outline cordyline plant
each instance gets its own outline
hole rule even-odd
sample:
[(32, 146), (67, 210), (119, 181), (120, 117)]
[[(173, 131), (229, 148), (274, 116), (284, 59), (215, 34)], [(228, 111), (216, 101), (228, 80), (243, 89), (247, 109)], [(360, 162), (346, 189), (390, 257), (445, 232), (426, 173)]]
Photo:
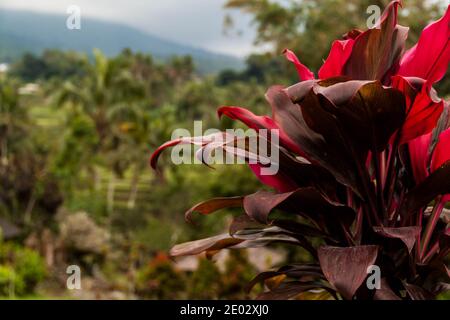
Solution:
[[(449, 103), (439, 98), (432, 86), (445, 76), (450, 58), (450, 10), (439, 20), (425, 28), (417, 44), (405, 51), (408, 28), (397, 24), (397, 13), (401, 1), (391, 1), (375, 27), (366, 31), (353, 30), (333, 43), (328, 57), (318, 72), (318, 78), (288, 50), (284, 51), (287, 59), (294, 63), (301, 81), (287, 89), (277, 85), (270, 88), (265, 96), (272, 108), (272, 116), (258, 116), (245, 109), (237, 107), (221, 107), (217, 113), (241, 121), (257, 131), (263, 129), (279, 129), (279, 151), (279, 172), (271, 176), (262, 176), (263, 161), (249, 165), (262, 183), (273, 188), (273, 192), (261, 191), (243, 197), (217, 198), (198, 204), (187, 212), (187, 219), (194, 212), (209, 214), (226, 207), (242, 207), (245, 214), (233, 219), (228, 233), (175, 246), (170, 253), (174, 256), (193, 255), (204, 252), (211, 255), (225, 248), (243, 248), (263, 246), (276, 242), (304, 247), (316, 262), (307, 264), (294, 263), (258, 275), (249, 285), (249, 289), (259, 282), (266, 283), (266, 291), (258, 296), (263, 299), (292, 299), (307, 291), (320, 292), (325, 296), (343, 299), (431, 299), (449, 287), (449, 270), (446, 263), (450, 249), (449, 213), (444, 207), (450, 200), (450, 127)], [(152, 156), (151, 163), (154, 168), (161, 150), (181, 143), (191, 143), (204, 148), (210, 147), (212, 137), (176, 139), (163, 145)], [(380, 287), (371, 290), (365, 283), (372, 265), (379, 266), (381, 273)], [(250, 153), (247, 146), (239, 151), (235, 140), (226, 139), (222, 145), (212, 146), (237, 154)], [(280, 219), (270, 214), (276, 210), (286, 212)]]

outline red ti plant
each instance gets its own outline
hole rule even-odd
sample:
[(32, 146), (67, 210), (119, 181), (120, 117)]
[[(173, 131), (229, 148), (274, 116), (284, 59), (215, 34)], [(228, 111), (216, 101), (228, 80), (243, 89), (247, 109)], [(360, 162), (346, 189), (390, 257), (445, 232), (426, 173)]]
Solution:
[[(209, 214), (225, 207), (243, 207), (243, 214), (233, 220), (228, 233), (175, 246), (170, 253), (174, 256), (204, 253), (211, 254), (225, 248), (240, 248), (264, 246), (275, 242), (304, 247), (316, 262), (307, 264), (292, 263), (279, 269), (260, 274), (250, 283), (249, 288), (259, 282), (271, 284), (259, 297), (265, 299), (289, 299), (309, 290), (321, 290), (338, 299), (430, 299), (449, 287), (449, 270), (446, 263), (450, 249), (449, 213), (444, 207), (450, 200), (450, 124), (449, 103), (439, 98), (432, 86), (445, 76), (450, 58), (450, 10), (439, 20), (425, 28), (417, 44), (409, 50), (404, 50), (408, 29), (397, 24), (397, 12), (401, 2), (392, 0), (374, 28), (365, 31), (353, 30), (333, 43), (328, 57), (318, 72), (318, 79), (290, 50), (285, 51), (286, 58), (295, 64), (301, 81), (290, 87), (274, 86), (268, 90), (266, 97), (272, 109), (272, 116), (258, 116), (241, 107), (221, 107), (218, 114), (239, 120), (257, 131), (264, 129), (279, 129), (279, 171), (273, 176), (262, 176), (263, 161), (249, 165), (262, 183), (275, 189), (235, 198), (217, 198), (198, 204), (187, 212), (188, 219), (193, 212)], [(152, 156), (151, 163), (154, 168), (161, 150), (179, 143), (192, 143), (207, 148), (212, 140), (195, 138), (171, 141), (160, 147)], [(365, 282), (371, 265), (379, 266), (381, 273), (380, 287), (369, 289)], [(227, 139), (222, 145), (213, 147), (236, 153)], [(270, 214), (275, 210), (284, 212), (283, 219)]]

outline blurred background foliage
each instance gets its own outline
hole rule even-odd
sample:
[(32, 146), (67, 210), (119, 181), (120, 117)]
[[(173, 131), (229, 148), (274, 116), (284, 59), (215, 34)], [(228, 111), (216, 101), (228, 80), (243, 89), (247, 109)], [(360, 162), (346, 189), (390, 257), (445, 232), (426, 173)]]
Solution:
[[(372, 4), (384, 5), (389, 1), (335, 0), (272, 1), (266, 0), (229, 0), (224, 9), (241, 9), (251, 15), (258, 31), (256, 43), (269, 46), (267, 52), (249, 56), (242, 71), (225, 70), (217, 74), (199, 76), (191, 57), (174, 57), (166, 63), (157, 62), (149, 55), (125, 50), (116, 57), (108, 58), (96, 49), (91, 57), (75, 52), (48, 50), (39, 56), (27, 54), (12, 64), (8, 72), (0, 73), (0, 264), (0, 297), (133, 298), (162, 299), (190, 298), (197, 299), (238, 299), (247, 297), (243, 289), (262, 263), (276, 264), (276, 250), (263, 256), (272, 261), (260, 262), (246, 252), (231, 252), (212, 261), (202, 258), (173, 263), (166, 254), (171, 245), (223, 231), (226, 219), (239, 212), (229, 211), (195, 219), (196, 225), (185, 224), (183, 213), (196, 202), (219, 196), (231, 196), (255, 192), (260, 186), (245, 165), (217, 166), (214, 171), (203, 166), (172, 165), (166, 153), (158, 166), (162, 174), (153, 173), (148, 165), (149, 156), (156, 147), (170, 139), (172, 131), (177, 128), (193, 129), (193, 120), (203, 120), (203, 128), (223, 129), (241, 125), (227, 119), (217, 120), (215, 109), (223, 105), (244, 106), (261, 115), (270, 111), (263, 97), (266, 90), (272, 84), (290, 85), (296, 81), (296, 71), (279, 55), (285, 47), (294, 50), (304, 63), (316, 71), (327, 54), (332, 41), (354, 27), (365, 28), (367, 7)], [(407, 0), (400, 22), (411, 27), (410, 40), (416, 41), (423, 27), (442, 13), (444, 1), (430, 3), (419, 0)], [(65, 267), (72, 264), (81, 265), (83, 272), (83, 291), (76, 293), (65, 290)], [(446, 76), (437, 89), (442, 97), (450, 94), (450, 80)], [(293, 249), (283, 255), (308, 260), (307, 254)], [(231, 30), (234, 22), (227, 17), (224, 25)]]

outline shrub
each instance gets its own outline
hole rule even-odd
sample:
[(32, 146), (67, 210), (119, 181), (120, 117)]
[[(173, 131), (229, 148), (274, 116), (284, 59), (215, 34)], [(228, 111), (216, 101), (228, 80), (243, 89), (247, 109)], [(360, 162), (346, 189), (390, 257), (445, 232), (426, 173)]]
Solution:
[(183, 274), (175, 270), (169, 258), (164, 253), (159, 253), (150, 263), (139, 270), (136, 275), (136, 292), (141, 296), (148, 299), (179, 299), (181, 294), (185, 289), (184, 283), (185, 283)]
[[(250, 282), (249, 288), (259, 282), (270, 283), (268, 290), (258, 297), (266, 299), (283, 299), (296, 298), (306, 292), (319, 292), (318, 296), (342, 299), (430, 299), (448, 288), (449, 273), (445, 261), (450, 249), (449, 242), (448, 214), (444, 209), (450, 198), (450, 111), (448, 102), (440, 99), (432, 86), (445, 75), (450, 57), (449, 35), (450, 8), (440, 20), (433, 23), (424, 30), (416, 46), (404, 52), (408, 29), (397, 24), (397, 12), (401, 1), (395, 0), (390, 3), (374, 28), (366, 31), (353, 30), (332, 45), (331, 52), (318, 73), (319, 79), (289, 50), (284, 51), (287, 59), (294, 63), (301, 81), (291, 87), (273, 86), (265, 95), (272, 108), (272, 116), (258, 116), (243, 108), (223, 106), (217, 113), (243, 122), (259, 134), (260, 141), (264, 141), (279, 154), (278, 171), (275, 175), (263, 175), (267, 163), (249, 143), (248, 137), (233, 136), (227, 133), (170, 141), (156, 150), (150, 162), (154, 168), (161, 150), (179, 144), (194, 144), (202, 147), (203, 155), (210, 156), (212, 151), (224, 151), (245, 159), (261, 182), (272, 188), (274, 192), (262, 191), (242, 197), (218, 198), (201, 203), (189, 210), (186, 215), (189, 220), (194, 211), (206, 215), (223, 208), (242, 206), (244, 213), (233, 220), (228, 233), (175, 246), (171, 251), (171, 256), (194, 255), (204, 252), (211, 255), (225, 248), (241, 248), (262, 246), (277, 242), (302, 247), (309, 252), (314, 262), (306, 264), (293, 261), (280, 269), (262, 273)], [(368, 269), (374, 265), (381, 269), (380, 285), (374, 291), (364, 284)], [(266, 137), (260, 129), (269, 129), (277, 133), (278, 143)], [(285, 212), (283, 216), (273, 215), (272, 211)]]
[(210, 260), (203, 258), (204, 259), (199, 259), (199, 263), (197, 268), (188, 279), (188, 289), (187, 293), (189, 299), (217, 299), (223, 287), (222, 276), (219, 270), (214, 262)]
[(8, 266), (0, 265), (0, 296), (7, 297), (11, 297), (15, 295), (21, 295), (24, 291), (25, 285), (22, 278), (16, 274), (16, 273), (12, 268)]
[[(12, 292), (16, 295), (23, 295), (33, 293), (37, 285), (45, 278), (47, 271), (42, 257), (36, 252), (12, 243), (0, 243), (0, 294), (7, 296)], [(12, 280), (14, 290), (10, 289)]]

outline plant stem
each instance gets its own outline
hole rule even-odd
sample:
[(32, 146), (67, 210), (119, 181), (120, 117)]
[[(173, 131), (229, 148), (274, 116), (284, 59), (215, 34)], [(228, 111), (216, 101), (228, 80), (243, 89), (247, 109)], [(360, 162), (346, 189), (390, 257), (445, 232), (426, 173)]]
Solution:
[[(419, 260), (420, 258), (420, 250), (421, 236), (421, 232), (419, 232), (416, 242), (417, 243), (416, 248), (416, 260)], [(416, 225), (420, 227), (420, 230), (422, 230), (422, 222), (424, 213), (424, 209), (420, 209), (419, 216), (418, 214)]]
[(347, 187), (346, 189), (347, 195), (347, 206), (353, 209), (354, 209), (354, 204), (353, 193), (351, 189)]
[(392, 196), (394, 192), (393, 191), (396, 181), (395, 168), (396, 170), (396, 164), (395, 160), (397, 152), (400, 139), (400, 135), (401, 134), (397, 133), (394, 142), (390, 151), (389, 152), (386, 178), (384, 184), (384, 185), (388, 187), (384, 189), (385, 194), (383, 195), (388, 199), (387, 203), (389, 209), (392, 197)]
[(436, 252), (438, 251), (439, 247), (439, 241), (437, 240), (433, 245), (425, 256), (422, 260), (421, 262), (427, 263)]
[(386, 150), (383, 150), (380, 154), (380, 168), (381, 182), (382, 190), (384, 190), (386, 181), (386, 160)]
[(361, 242), (362, 234), (363, 216), (363, 208), (362, 206), (358, 209), (357, 213), (357, 217), (355, 226), (354, 237), (355, 240), (360, 246)]
[(375, 149), (374, 151), (373, 149), (373, 153), (372, 157), (374, 161), (375, 174), (377, 194), (377, 203), (379, 217), (380, 216), (385, 218), (385, 212), (383, 192), (383, 179), (381, 167), (380, 158), (383, 154), (377, 154)]
[(422, 261), (422, 259), (426, 251), (433, 234), (433, 232), (436, 226), (446, 202), (446, 201), (443, 200), (442, 196), (441, 196), (436, 199), (436, 203), (429, 219), (425, 230), (421, 245), (421, 252), (420, 257)]

